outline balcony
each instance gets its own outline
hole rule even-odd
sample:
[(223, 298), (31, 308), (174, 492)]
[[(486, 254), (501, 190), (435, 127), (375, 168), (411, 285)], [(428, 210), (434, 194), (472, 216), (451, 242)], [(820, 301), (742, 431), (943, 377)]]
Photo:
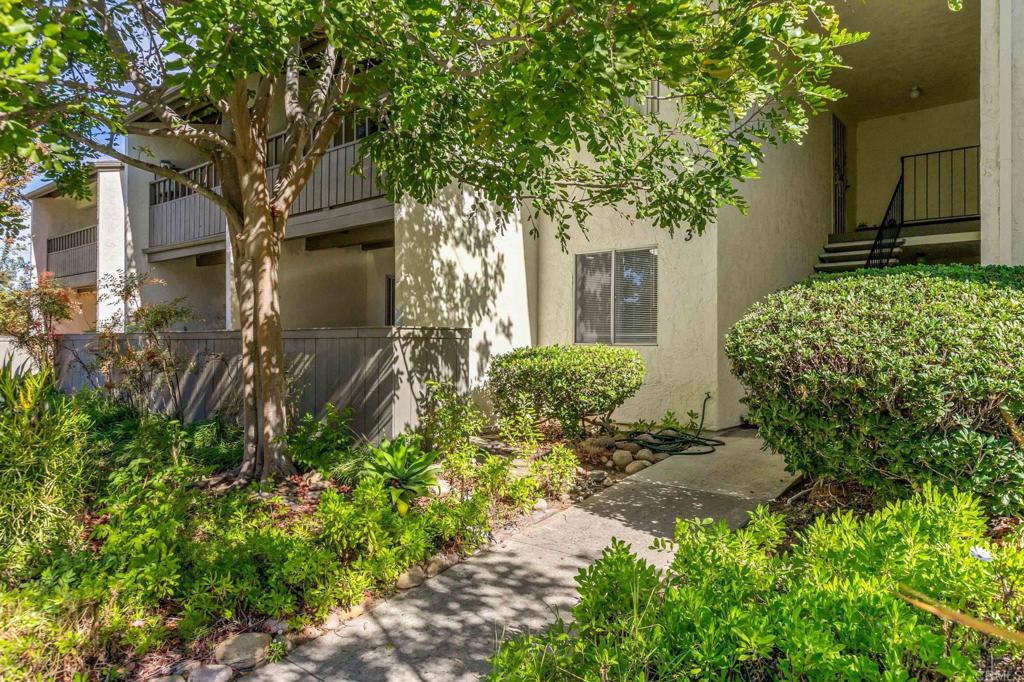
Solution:
[[(288, 236), (304, 236), (327, 230), (315, 227), (319, 217), (331, 219), (331, 229), (379, 221), (381, 217), (380, 208), (392, 210), (379, 186), (374, 166), (369, 159), (359, 160), (359, 142), (356, 138), (354, 129), (346, 127), (335, 140), (341, 142), (327, 150), (310, 179), (292, 206)], [(222, 242), (227, 223), (221, 211), (213, 202), (172, 180), (160, 179), (150, 184), (150, 234), (149, 251), (163, 251), (173, 247), (194, 246)], [(182, 172), (208, 187), (219, 189), (219, 182), (212, 164), (206, 163)], [(276, 162), (284, 135), (278, 135), (268, 139), (268, 180), (272, 183), (276, 180), (279, 166)], [(306, 226), (297, 234), (296, 223)], [(359, 220), (358, 213), (367, 213), (364, 220)], [(372, 205), (362, 203), (377, 199)], [(358, 164), (362, 168), (353, 172)]]
[(95, 284), (97, 256), (97, 226), (93, 226), (57, 236), (48, 238), (46, 244), (46, 270), (69, 286), (77, 287)]

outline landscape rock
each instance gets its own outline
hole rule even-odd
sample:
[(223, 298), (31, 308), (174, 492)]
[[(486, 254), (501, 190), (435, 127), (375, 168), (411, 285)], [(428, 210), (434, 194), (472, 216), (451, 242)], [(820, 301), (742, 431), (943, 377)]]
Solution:
[(212, 664), (205, 664), (194, 669), (189, 676), (188, 682), (229, 682), (234, 676), (234, 672), (231, 667), (226, 665)]
[(642, 449), (636, 454), (636, 459), (648, 462), (654, 464), (662, 461), (669, 456), (663, 452), (656, 452), (646, 449)]
[(536, 511), (544, 511), (548, 509), (549, 505), (547, 500), (543, 498), (539, 498), (535, 503), (533, 509)]
[(409, 589), (420, 585), (426, 580), (427, 576), (423, 568), (419, 566), (412, 566), (398, 577), (397, 587), (402, 590)]
[(596, 482), (600, 482), (606, 479), (608, 475), (607, 472), (599, 469), (588, 471), (587, 475), (590, 480)]
[(633, 454), (639, 451), (642, 447), (638, 444), (630, 441), (621, 441), (616, 443), (616, 447), (619, 449), (625, 450)]
[(217, 645), (214, 651), (215, 660), (221, 664), (230, 666), (237, 669), (248, 669), (256, 666), (265, 659), (272, 640), (271, 636), (265, 633), (247, 632), (233, 635), (222, 641)]
[(649, 462), (641, 460), (637, 460), (632, 462), (625, 467), (625, 472), (627, 475), (631, 475), (640, 471), (650, 466)]
[(180, 675), (169, 675), (155, 678), (151, 678), (150, 682), (186, 682), (185, 678)]
[(614, 466), (614, 462), (610, 459), (609, 459), (605, 461), (605, 466), (609, 468), (615, 467)]
[(605, 487), (609, 487), (615, 484), (618, 479), (609, 476), (602, 481), (602, 485)]
[(594, 444), (607, 449), (611, 449), (616, 447), (616, 442), (614, 438), (610, 436), (604, 435), (606, 436), (599, 436), (591, 439)]
[(612, 454), (612, 459), (615, 466), (619, 468), (624, 468), (633, 461), (633, 454), (625, 450), (617, 450)]
[(273, 634), (280, 634), (286, 629), (287, 625), (284, 621), (272, 618), (267, 618), (263, 623), (263, 629), (267, 632)]
[(431, 558), (426, 564), (425, 571), (428, 577), (432, 577), (446, 570), (459, 562), (460, 556), (454, 552), (450, 554), (438, 554)]
[(655, 444), (659, 442), (656, 437), (649, 433), (641, 433), (635, 439), (643, 442)]
[(666, 429), (662, 431), (658, 434), (662, 436), (673, 437), (678, 437), (680, 434), (676, 431), (672, 429)]

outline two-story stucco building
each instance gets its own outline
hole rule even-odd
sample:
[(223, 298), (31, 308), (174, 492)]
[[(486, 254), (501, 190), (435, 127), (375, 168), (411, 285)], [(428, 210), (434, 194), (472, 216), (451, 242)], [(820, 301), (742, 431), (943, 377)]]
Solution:
[[(742, 419), (741, 388), (731, 376), (722, 349), (723, 335), (753, 301), (818, 271), (847, 270), (867, 263), (948, 262), (1024, 264), (1024, 3), (1013, 0), (967, 0), (963, 12), (950, 13), (944, 0), (869, 0), (838, 4), (846, 26), (872, 35), (843, 53), (850, 69), (837, 72), (834, 82), (849, 95), (815, 120), (803, 142), (770, 150), (760, 178), (743, 186), (750, 213), (724, 208), (705, 235), (688, 240), (642, 224), (627, 224), (611, 210), (593, 216), (587, 235), (573, 235), (567, 253), (542, 222), (536, 241), (520, 221), (499, 232), (492, 217), (474, 210), (472, 195), (454, 188), (430, 206), (390, 202), (377, 187), (368, 161), (359, 161), (360, 139), (373, 131), (368, 120), (351, 120), (296, 203), (287, 230), (280, 281), (282, 311), (287, 328), (411, 326), (470, 328), (468, 356), (471, 381), (480, 385), (490, 357), (515, 347), (533, 344), (605, 342), (635, 346), (648, 362), (645, 388), (622, 409), (621, 418), (657, 418), (669, 408), (679, 413), (699, 407), (706, 391), (713, 395), (707, 424), (726, 428)], [(58, 196), (51, 186), (32, 192), (32, 227), (37, 268), (51, 271), (78, 292), (83, 312), (68, 329), (86, 330), (111, 313), (96, 295), (97, 281), (117, 270), (146, 271), (168, 283), (150, 295), (186, 298), (198, 315), (191, 329), (233, 329), (237, 320), (222, 218), (208, 201), (169, 181), (131, 167), (97, 162), (92, 201), (78, 202)], [(210, 168), (181, 148), (145, 141), (154, 158), (216, 185)], [(127, 138), (127, 154), (143, 154), (139, 140)], [(364, 163), (363, 176), (348, 173), (354, 163)], [(268, 174), (275, 171), (272, 141)]]

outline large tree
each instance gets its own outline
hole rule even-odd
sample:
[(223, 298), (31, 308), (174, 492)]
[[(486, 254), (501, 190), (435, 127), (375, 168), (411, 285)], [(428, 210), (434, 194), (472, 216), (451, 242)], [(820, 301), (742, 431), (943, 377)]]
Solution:
[[(380, 130), (360, 146), (374, 160), (388, 194), (428, 202), (451, 183), (470, 186), (509, 214), (524, 205), (548, 219), (563, 239), (597, 207), (608, 206), (666, 229), (702, 232), (722, 204), (743, 205), (736, 183), (755, 176), (765, 146), (800, 138), (810, 116), (839, 94), (827, 84), (840, 46), (852, 40), (827, 0), (332, 0), (68, 0), (35, 4), (25, 12), (72, 18), (86, 34), (67, 47), (60, 73), (31, 84), (31, 105), (18, 114), (28, 128), (169, 178), (212, 200), (225, 213), (242, 329), (246, 449), (240, 476), (265, 478), (293, 470), (280, 444), (285, 430), (285, 367), (277, 283), (281, 247), (291, 206), (349, 112), (360, 110), (378, 121)], [(219, 193), (156, 161), (121, 153), (116, 136), (127, 134), (179, 140), (213, 162), (222, 186)], [(269, 184), (264, 168), (276, 101), (284, 101), (285, 135), (277, 179)]]

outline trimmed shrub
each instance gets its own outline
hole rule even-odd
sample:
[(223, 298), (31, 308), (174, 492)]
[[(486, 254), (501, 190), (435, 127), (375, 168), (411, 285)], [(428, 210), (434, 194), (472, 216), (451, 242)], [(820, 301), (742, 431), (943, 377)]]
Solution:
[(929, 481), (946, 488), (955, 485), (980, 495), (992, 511), (1011, 513), (1024, 509), (1024, 439), (1016, 443), (1014, 433), (1024, 412), (1024, 268), (960, 266), (911, 266), (815, 278), (770, 296), (754, 306), (730, 331), (725, 346), (735, 374), (747, 389), (749, 416), (770, 448), (783, 455), (790, 470), (850, 479), (891, 491)]
[(55, 551), (71, 548), (77, 544), (81, 526), (77, 518), (82, 509), (91, 467), (87, 457), (84, 435), (88, 420), (54, 387), (52, 369), (19, 377), (8, 363), (0, 368), (0, 581), (15, 582), (40, 569), (45, 559)]
[(560, 345), (522, 348), (494, 358), (489, 371), (489, 388), (499, 419), (510, 419), (525, 407), (540, 419), (553, 418), (560, 422), (567, 436), (573, 437), (581, 434), (584, 416), (607, 417), (637, 391), (643, 383), (645, 368), (640, 355), (633, 349), (595, 344), (591, 345)]
[(492, 682), (568, 682), (581, 680), (811, 680), (843, 682), (850, 680), (976, 680), (982, 667), (1010, 650), (1007, 644), (924, 612), (899, 598), (899, 590), (911, 589), (959, 611), (1018, 629), (1024, 622), (1022, 531), (998, 546), (987, 539), (985, 519), (976, 497), (962, 493), (943, 494), (927, 485), (922, 495), (896, 502), (860, 521), (848, 513), (817, 519), (788, 554), (778, 551), (786, 533), (784, 519), (761, 508), (752, 513), (749, 526), (734, 532), (723, 523), (694, 520), (677, 525), (674, 559), (665, 573), (631, 553), (628, 546), (615, 540), (596, 563), (578, 574), (579, 602), (572, 610), (572, 625), (560, 620), (545, 633), (507, 641), (493, 659)]

